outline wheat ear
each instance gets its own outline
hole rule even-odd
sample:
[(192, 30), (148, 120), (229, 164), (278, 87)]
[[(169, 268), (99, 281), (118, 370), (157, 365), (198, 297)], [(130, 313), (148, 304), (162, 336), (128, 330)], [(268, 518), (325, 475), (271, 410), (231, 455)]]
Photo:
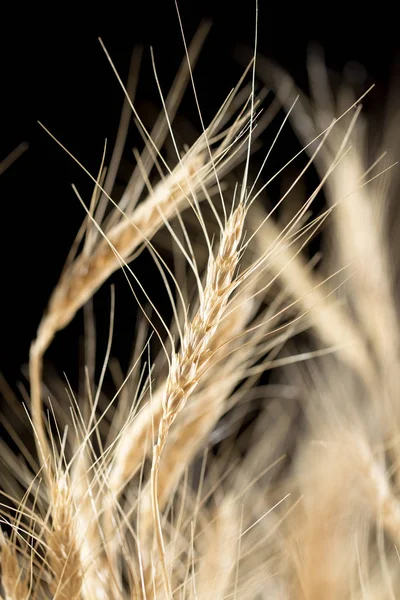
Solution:
[[(387, 247), (382, 216), (387, 211), (381, 200), (381, 180), (369, 174), (375, 164), (369, 167), (367, 154), (365, 150), (368, 146), (365, 125), (358, 113), (352, 118), (354, 129), (354, 138), (351, 150), (343, 158), (327, 180), (326, 190), (328, 203), (335, 207), (333, 214), (335, 251), (339, 251), (341, 262), (349, 263), (355, 268), (353, 276), (350, 280), (351, 298), (364, 329), (383, 360), (385, 369), (393, 366), (393, 355), (398, 360), (399, 349), (397, 317), (392, 304), (393, 291), (390, 267), (386, 253)], [(303, 96), (296, 110), (291, 113), (292, 122), (299, 138), (305, 143), (308, 153), (313, 152), (308, 140), (315, 138), (320, 127), (325, 127), (334, 116), (334, 102), (349, 105), (348, 89), (341, 89), (335, 96), (329, 88), (326, 68), (316, 56), (310, 62), (309, 73), (313, 96), (309, 102)], [(343, 137), (344, 125), (340, 122), (327, 140), (327, 144), (315, 158), (315, 166), (321, 178), (326, 169), (330, 166)], [(286, 99), (278, 92), (284, 105), (290, 107), (291, 98), (298, 92), (292, 79), (275, 66), (272, 70), (276, 81), (284, 81), (293, 88), (293, 95)], [(322, 100), (329, 97), (331, 101), (327, 103)]]
[[(373, 371), (373, 364), (366, 349), (365, 341), (351, 321), (347, 308), (339, 305), (335, 298), (325, 293), (321, 285), (322, 281), (316, 274), (311, 272), (302, 254), (297, 251), (291, 244), (284, 240), (277, 246), (277, 251), (272, 252), (268, 267), (268, 271), (278, 277), (289, 296), (298, 301), (299, 309), (308, 314), (315, 332), (324, 344), (340, 347), (340, 355), (343, 361), (358, 374), (362, 381), (370, 382)], [(263, 254), (275, 244), (280, 234), (278, 227), (273, 223), (271, 219), (265, 220), (263, 208), (255, 207), (252, 216), (256, 225), (263, 222), (262, 235), (257, 235), (257, 242)]]
[(153, 193), (134, 212), (131, 219), (126, 218), (107, 233), (107, 239), (102, 239), (96, 249), (91, 255), (81, 254), (63, 274), (51, 297), (47, 311), (39, 326), (36, 340), (32, 343), (30, 353), (30, 372), (32, 416), (37, 436), (39, 458), (45, 463), (51, 455), (42, 416), (41, 386), (42, 362), (43, 356), (57, 332), (68, 324), (76, 313), (113, 272), (121, 267), (121, 261), (129, 258), (136, 248), (154, 234), (161, 225), (177, 211), (186, 200), (194, 184), (193, 179), (204, 164), (204, 154), (187, 156), (172, 173), (156, 186)]
[(66, 474), (59, 474), (53, 484), (51, 491), (52, 515), (52, 526), (48, 533), (47, 543), (48, 547), (48, 561), (51, 568), (53, 578), (49, 588), (55, 600), (80, 600), (82, 587), (83, 575), (79, 550), (77, 546), (76, 533), (74, 522), (74, 510), (71, 491)]
[(73, 501), (76, 508), (74, 519), (76, 526), (76, 542), (79, 549), (80, 558), (83, 568), (82, 595), (83, 600), (106, 600), (110, 594), (110, 588), (114, 582), (105, 551), (99, 508), (98, 487), (102, 474), (100, 469), (95, 468), (89, 457), (89, 452), (86, 445), (78, 449), (76, 457), (71, 469), (71, 491), (73, 495)]
[(241, 202), (231, 215), (222, 234), (219, 251), (216, 257), (211, 255), (208, 264), (206, 282), (199, 309), (193, 321), (187, 323), (184, 332), (180, 351), (172, 356), (163, 403), (163, 415), (159, 426), (157, 442), (153, 450), (153, 458), (151, 475), (152, 505), (156, 542), (161, 565), (165, 590), (168, 598), (173, 597), (165, 563), (164, 546), (158, 504), (158, 474), (161, 456), (166, 442), (169, 430), (179, 412), (183, 409), (188, 398), (195, 388), (211, 357), (209, 346), (210, 340), (216, 331), (234, 287), (234, 277), (239, 258), (239, 246), (241, 241), (246, 211), (244, 206)]
[(237, 511), (237, 504), (234, 498), (227, 495), (216, 508), (211, 527), (204, 532), (202, 542), (203, 550), (196, 576), (196, 598), (225, 598), (229, 591), (234, 569), (238, 545), (238, 524), (240, 520)]
[(0, 548), (1, 570), (1, 581), (6, 600), (28, 600), (30, 594), (29, 583), (22, 571), (17, 557), (14, 545), (0, 532)]

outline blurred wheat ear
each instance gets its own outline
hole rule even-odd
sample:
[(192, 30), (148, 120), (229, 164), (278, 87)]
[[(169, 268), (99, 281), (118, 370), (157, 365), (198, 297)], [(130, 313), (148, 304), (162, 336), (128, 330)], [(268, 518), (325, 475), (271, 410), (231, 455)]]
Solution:
[[(35, 457), (4, 418), (4, 425), (21, 450), (17, 455), (0, 442), (9, 466), (1, 475), (1, 600), (115, 600), (132, 599), (201, 600), (367, 600), (400, 598), (398, 547), (400, 539), (398, 389), (399, 338), (395, 281), (397, 269), (388, 219), (396, 192), (391, 160), (383, 152), (390, 137), (384, 137), (372, 164), (366, 148), (370, 132), (358, 99), (346, 85), (332, 89), (323, 59), (315, 51), (308, 62), (311, 96), (308, 100), (287, 73), (255, 54), (209, 125), (203, 125), (194, 144), (179, 147), (173, 127), (184, 93), (196, 93), (193, 69), (209, 27), (203, 24), (192, 41), (170, 90), (164, 99), (152, 57), (162, 110), (149, 133), (136, 109), (135, 94), (141, 50), (134, 51), (128, 83), (124, 85), (108, 51), (102, 46), (126, 97), (117, 142), (107, 170), (103, 160), (96, 176), (81, 167), (94, 184), (93, 197), (82, 204), (86, 215), (42, 317), (29, 354), (29, 423), (36, 446)], [(91, 302), (98, 289), (122, 268), (140, 314), (132, 345), (131, 363), (125, 373), (112, 357), (117, 289), (112, 288), (107, 348), (96, 351), (96, 313)], [(84, 308), (86, 347), (84, 380), (78, 390), (46, 374), (43, 358), (58, 333)], [(134, 151), (136, 166), (118, 204), (113, 199), (113, 189), (132, 116), (143, 142), (143, 152)], [(277, 174), (267, 177), (268, 160), (290, 122), (303, 145)], [(144, 252), (159, 271), (159, 286), (169, 299), (169, 318), (138, 276), (134, 261)], [(278, 104), (287, 112), (270, 147), (260, 145), (263, 126), (279, 115)], [(281, 197), (270, 197), (270, 185), (289, 166), (296, 173)], [(320, 181), (309, 194), (299, 185), (314, 165)], [(264, 106), (265, 90), (255, 93), (258, 78), (273, 91), (276, 100)], [(167, 163), (161, 149), (169, 139), (176, 153), (175, 164)], [(323, 259), (309, 255), (308, 246), (319, 235)], [(21, 418), (23, 408), (2, 381), (2, 388)], [(60, 149), (79, 162), (46, 127)], [(253, 154), (255, 141), (261, 149), (261, 163)], [(4, 171), (23, 147), (1, 165)]]

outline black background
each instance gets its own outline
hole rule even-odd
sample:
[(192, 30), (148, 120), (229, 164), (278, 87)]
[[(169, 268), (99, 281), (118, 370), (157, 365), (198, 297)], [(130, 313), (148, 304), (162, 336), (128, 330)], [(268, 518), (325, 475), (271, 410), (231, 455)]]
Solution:
[[(11, 382), (19, 378), (21, 365), (27, 360), (29, 345), (83, 215), (83, 211), (70, 186), (74, 182), (86, 200), (91, 196), (92, 184), (73, 162), (37, 124), (40, 119), (91, 172), (97, 172), (106, 137), (110, 151), (117, 129), (123, 96), (97, 39), (101, 35), (122, 78), (126, 79), (131, 53), (135, 44), (144, 44), (144, 54), (138, 93), (138, 106), (159, 102), (149, 57), (149, 46), (154, 48), (157, 69), (163, 90), (167, 91), (184, 52), (176, 9), (173, 0), (149, 1), (122, 6), (92, 7), (82, 5), (78, 8), (60, 4), (55, 8), (38, 10), (30, 16), (21, 8), (21, 13), (4, 19), (5, 30), (1, 40), (1, 67), (0, 158), (4, 157), (23, 141), (29, 142), (29, 150), (0, 178), (1, 218), (1, 250), (0, 370)], [(259, 0), (258, 47), (260, 53), (277, 61), (306, 89), (306, 58), (309, 45), (316, 42), (324, 47), (328, 66), (339, 73), (350, 60), (364, 64), (368, 76), (363, 85), (377, 84), (366, 102), (378, 123), (391, 78), (397, 71), (397, 36), (395, 19), (382, 4), (374, 9), (380, 14), (346, 10), (333, 14), (329, 5), (282, 5)], [(205, 120), (209, 120), (238, 79), (241, 69), (233, 56), (238, 44), (253, 47), (256, 5), (253, 1), (207, 3), (194, 0), (179, 3), (185, 34), (190, 41), (202, 18), (212, 18), (213, 26), (195, 71), (195, 79)], [(73, 322), (68, 331), (59, 335), (49, 356), (61, 371), (78, 365), (78, 349), (73, 335), (79, 330)], [(191, 96), (183, 102), (182, 113), (198, 128), (195, 105)], [(109, 291), (103, 295), (108, 302)]]

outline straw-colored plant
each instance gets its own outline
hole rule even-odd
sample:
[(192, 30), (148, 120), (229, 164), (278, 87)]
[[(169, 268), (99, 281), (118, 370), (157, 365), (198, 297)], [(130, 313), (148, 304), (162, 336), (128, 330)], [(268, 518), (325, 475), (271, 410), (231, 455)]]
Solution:
[[(173, 121), (188, 82), (196, 89), (192, 70), (208, 28), (202, 27), (188, 48), (180, 70), (166, 99), (159, 86), (162, 111), (151, 132), (147, 132), (128, 89), (120, 81), (127, 104), (108, 172), (102, 162), (96, 176), (84, 170), (95, 186), (89, 204), (81, 200), (86, 216), (31, 344), (29, 367), (29, 412), (36, 456), (20, 441), (21, 457), (3, 446), (1, 559), (0, 595), (3, 600), (214, 599), (274, 599), (307, 600), (399, 598), (400, 574), (397, 546), (400, 541), (398, 363), (398, 320), (389, 230), (390, 164), (380, 151), (372, 164), (366, 150), (368, 130), (357, 98), (346, 88), (331, 90), (323, 63), (315, 55), (309, 64), (312, 98), (296, 100), (295, 83), (277, 67), (253, 57), (240, 80), (191, 147), (177, 147)], [(57, 335), (119, 268), (123, 270), (143, 320), (136, 330), (130, 367), (124, 375), (112, 358), (115, 293), (112, 287), (109, 339), (102, 368), (96, 370), (94, 344), (95, 317), (86, 310), (87, 361), (84, 386), (78, 391), (68, 384), (66, 392), (43, 370), (43, 357)], [(270, 184), (284, 169), (268, 179), (265, 168), (280, 136), (264, 152), (259, 172), (252, 168), (254, 143), (275, 112), (278, 100), (286, 110), (304, 149), (287, 160), (298, 173), (280, 198), (269, 197)], [(113, 186), (129, 123), (129, 108), (145, 145), (120, 202), (113, 201)], [(135, 273), (135, 258), (143, 251), (155, 262), (170, 303), (169, 317)], [(306, 198), (297, 186), (313, 164), (321, 181)], [(263, 106), (264, 93), (256, 95), (256, 79), (262, 80), (278, 98), (267, 110)], [(308, 242), (322, 233), (323, 262), (307, 255)], [(160, 150), (168, 136), (176, 149), (176, 164), (167, 164)], [(110, 372), (116, 391), (110, 398), (104, 382)], [(61, 151), (69, 152), (51, 132)]]

